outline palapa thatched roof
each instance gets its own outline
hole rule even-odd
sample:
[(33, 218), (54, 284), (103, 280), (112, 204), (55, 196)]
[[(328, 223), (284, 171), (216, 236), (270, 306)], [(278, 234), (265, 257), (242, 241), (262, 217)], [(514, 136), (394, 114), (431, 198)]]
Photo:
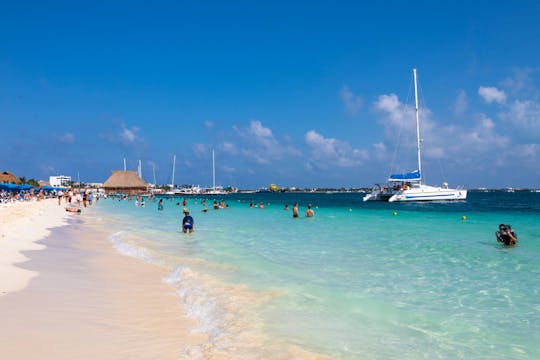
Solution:
[(2, 171), (4, 172), (0, 172), (0, 182), (5, 183), (9, 183), (20, 184), (21, 182), (13, 173), (6, 171)]
[(104, 190), (110, 189), (119, 190), (125, 189), (126, 190), (135, 189), (139, 189), (146, 190), (147, 186), (148, 186), (146, 182), (139, 177), (135, 171), (129, 171), (113, 170), (111, 176), (107, 179), (103, 185)]

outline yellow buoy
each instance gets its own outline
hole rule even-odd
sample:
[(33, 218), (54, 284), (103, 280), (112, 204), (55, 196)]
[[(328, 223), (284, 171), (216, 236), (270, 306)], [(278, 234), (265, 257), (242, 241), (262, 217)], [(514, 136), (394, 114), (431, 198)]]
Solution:
[(396, 216), (398, 215), (398, 212), (394, 211), (396, 212), (393, 212), (393, 215)]
[(349, 208), (349, 211), (352, 212), (352, 208)]
[(461, 218), (461, 220), (467, 220), (467, 218), (464, 214)]

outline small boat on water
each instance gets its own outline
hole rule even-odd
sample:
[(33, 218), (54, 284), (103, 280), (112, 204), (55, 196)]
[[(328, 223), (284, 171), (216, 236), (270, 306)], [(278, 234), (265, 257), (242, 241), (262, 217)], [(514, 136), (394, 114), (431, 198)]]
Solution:
[(422, 182), (421, 142), (420, 131), (420, 125), (418, 101), (417, 78), (416, 68), (413, 70), (415, 98), (416, 132), (417, 154), (417, 170), (403, 174), (394, 174), (389, 177), (386, 185), (378, 185), (368, 194), (363, 197), (363, 201), (378, 201), (399, 202), (422, 201), (436, 201), (465, 200), (467, 196), (467, 189), (455, 189), (449, 188), (447, 182), (443, 183), (441, 187), (427, 185)]

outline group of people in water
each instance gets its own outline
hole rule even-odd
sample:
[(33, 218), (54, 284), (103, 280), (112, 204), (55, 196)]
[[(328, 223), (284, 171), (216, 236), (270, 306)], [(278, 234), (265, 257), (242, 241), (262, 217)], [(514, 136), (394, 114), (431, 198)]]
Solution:
[[(187, 208), (188, 202), (185, 197), (182, 202), (183, 209), (182, 212), (184, 216), (182, 220), (182, 224), (181, 229), (183, 233), (194, 233), (194, 220)], [(230, 207), (224, 200), (218, 201), (213, 199), (212, 207), (214, 210), (225, 209)], [(314, 217), (315, 213), (311, 204), (308, 204), (305, 214), (306, 218)], [(292, 209), (292, 218), (299, 218), (299, 208), (298, 203), (295, 203)], [(254, 202), (250, 202), (249, 207), (262, 209), (266, 208), (264, 202), (260, 202), (258, 205)], [(159, 211), (164, 211), (164, 199), (160, 198), (158, 202), (157, 209)], [(137, 196), (135, 203), (136, 206), (144, 207), (144, 200)], [(208, 212), (207, 199), (202, 199), (201, 204), (203, 207), (202, 212)], [(285, 205), (284, 210), (289, 210), (289, 205)], [(176, 206), (180, 206), (180, 202), (176, 202)], [(193, 200), (196, 205), (198, 200)], [(172, 201), (171, 197), (170, 201)]]
[[(498, 242), (506, 246), (514, 246), (518, 244), (517, 235), (510, 225), (500, 224), (498, 231), (495, 232), (496, 238)], [(188, 203), (187, 199), (184, 198), (182, 202), (183, 210), (183, 216), (181, 229), (183, 233), (194, 233), (194, 220), (187, 208)], [(224, 200), (218, 201), (213, 199), (212, 208), (215, 210), (229, 208), (229, 206)], [(298, 202), (293, 204), (292, 211), (292, 218), (299, 218), (300, 214)], [(315, 216), (312, 204), (308, 204), (305, 213), (305, 218), (310, 218)], [(258, 204), (252, 201), (249, 205), (250, 208), (254, 208), (265, 209), (265, 203), (261, 202)], [(136, 206), (145, 207), (145, 199), (138, 196), (137, 195), (135, 203)], [(159, 211), (164, 211), (164, 199), (160, 198), (158, 202), (157, 209)], [(203, 207), (202, 212), (208, 212), (207, 199), (202, 199), (201, 204)], [(283, 209), (288, 212), (290, 209), (288, 204), (286, 204)], [(91, 194), (88, 198), (90, 205), (92, 202)], [(66, 194), (68, 198), (71, 198), (71, 194)], [(180, 206), (180, 202), (176, 202), (176, 206)], [(77, 199), (76, 195), (81, 196), (81, 194), (74, 194), (76, 199)], [(197, 199), (193, 202), (197, 205)], [(82, 201), (86, 203), (87, 198)], [(59, 202), (61, 198), (59, 195)]]

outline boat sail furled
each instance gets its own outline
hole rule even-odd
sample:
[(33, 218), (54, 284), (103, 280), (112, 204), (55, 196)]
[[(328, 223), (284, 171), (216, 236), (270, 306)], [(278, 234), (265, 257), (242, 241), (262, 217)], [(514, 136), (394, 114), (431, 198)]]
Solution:
[(430, 186), (422, 183), (421, 141), (420, 132), (420, 125), (418, 101), (417, 78), (416, 69), (413, 69), (415, 97), (416, 130), (417, 150), (417, 161), (418, 169), (414, 171), (404, 174), (393, 174), (387, 180), (387, 186), (377, 185), (372, 191), (363, 198), (364, 201), (379, 201), (398, 202), (421, 201), (436, 201), (465, 200), (467, 196), (467, 189), (453, 189), (449, 188), (447, 183), (443, 183), (442, 187)]

